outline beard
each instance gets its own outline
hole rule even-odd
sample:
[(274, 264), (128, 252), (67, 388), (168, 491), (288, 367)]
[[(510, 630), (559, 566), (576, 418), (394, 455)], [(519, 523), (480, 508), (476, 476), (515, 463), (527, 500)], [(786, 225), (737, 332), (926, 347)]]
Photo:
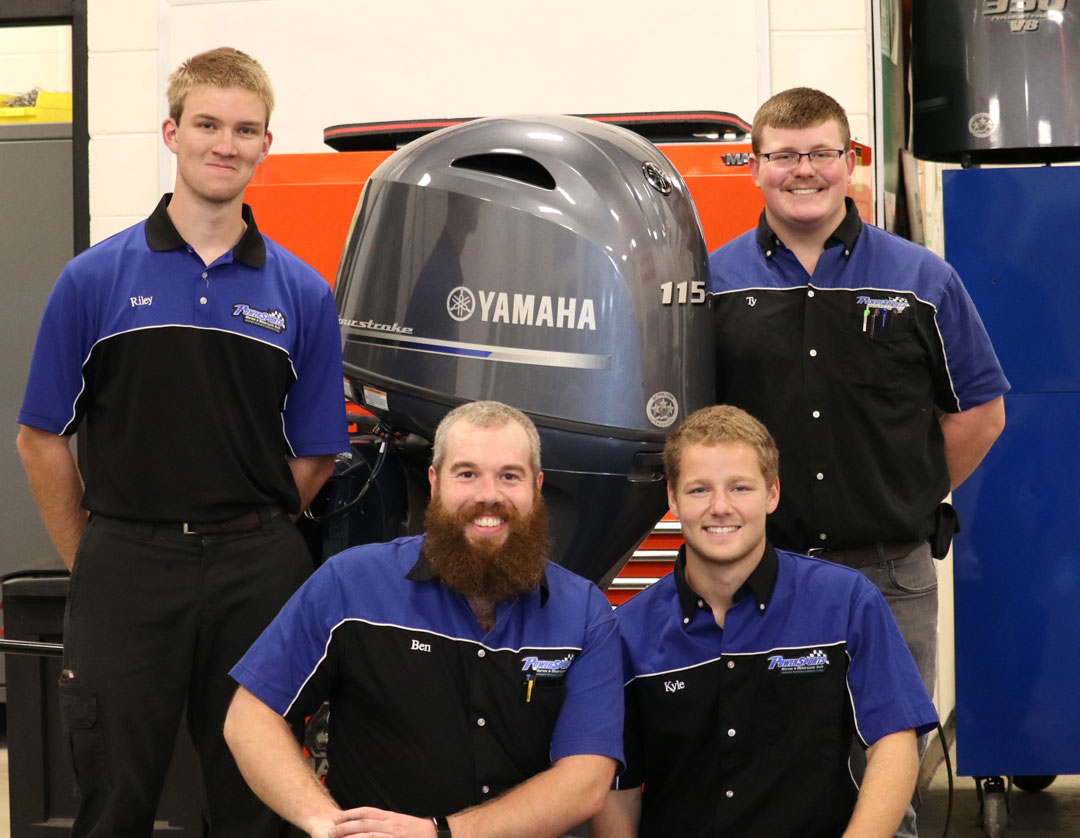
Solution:
[[(524, 515), (508, 504), (476, 503), (461, 508), (454, 512), (447, 510), (436, 491), (432, 498), (425, 516), (426, 537), (422, 551), (434, 572), (446, 586), (467, 597), (478, 597), (497, 602), (519, 595), (536, 587), (542, 579), (551, 548), (547, 510), (538, 491), (530, 511)], [(483, 541), (473, 544), (465, 536), (465, 525), (483, 514), (496, 515), (507, 522), (509, 529), (506, 540), (500, 545), (488, 544)]]

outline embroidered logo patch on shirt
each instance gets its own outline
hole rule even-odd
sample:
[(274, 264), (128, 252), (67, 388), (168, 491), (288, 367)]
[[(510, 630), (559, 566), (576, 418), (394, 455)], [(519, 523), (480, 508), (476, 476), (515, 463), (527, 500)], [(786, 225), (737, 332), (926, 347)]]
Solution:
[(531, 703), (533, 699), (533, 690), (536, 683), (551, 685), (556, 685), (564, 680), (567, 672), (576, 655), (570, 652), (561, 659), (542, 659), (535, 656), (526, 656), (522, 658), (522, 666), (524, 693), (523, 699), (526, 704)]
[(284, 314), (276, 310), (266, 311), (255, 309), (244, 303), (234, 304), (233, 317), (242, 317), (245, 323), (261, 327), (279, 334), (286, 330), (286, 322)]
[(862, 323), (862, 331), (873, 337), (875, 333), (883, 334), (890, 314), (897, 316), (906, 310), (910, 304), (906, 298), (895, 296), (888, 298), (874, 298), (864, 295), (857, 298), (857, 305), (861, 307)]
[(799, 675), (818, 674), (824, 672), (829, 664), (828, 655), (821, 649), (816, 649), (804, 656), (787, 658), (782, 655), (774, 655), (767, 658), (768, 670), (779, 670), (782, 675)]
[(522, 659), (522, 667), (521, 671), (541, 680), (559, 680), (564, 677), (575, 657), (573, 652), (560, 659), (541, 659), (535, 656), (527, 656)]

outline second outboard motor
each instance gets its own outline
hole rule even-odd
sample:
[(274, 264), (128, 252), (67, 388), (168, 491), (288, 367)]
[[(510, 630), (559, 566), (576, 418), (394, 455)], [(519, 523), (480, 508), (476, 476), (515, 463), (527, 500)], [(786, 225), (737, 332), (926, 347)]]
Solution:
[[(335, 286), (344, 340), (344, 369), (358, 401), (397, 431), (432, 439), (438, 422), (452, 407), (481, 398), (504, 401), (531, 415), (541, 435), (544, 485), (557, 561), (598, 582), (610, 579), (663, 513), (666, 505), (661, 456), (665, 435), (690, 412), (715, 401), (710, 314), (706, 301), (707, 253), (697, 215), (685, 186), (672, 165), (655, 146), (627, 130), (579, 117), (483, 118), (426, 135), (401, 149), (374, 172), (360, 199)], [(426, 461), (409, 468), (412, 505), (426, 497)], [(409, 531), (420, 531), (422, 516), (410, 511)]]

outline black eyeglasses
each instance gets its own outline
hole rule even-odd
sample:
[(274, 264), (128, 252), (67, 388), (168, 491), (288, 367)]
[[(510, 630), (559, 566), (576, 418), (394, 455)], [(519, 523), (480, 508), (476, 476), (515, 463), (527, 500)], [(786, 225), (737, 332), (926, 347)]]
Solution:
[(803, 157), (807, 157), (813, 167), (826, 166), (840, 159), (845, 153), (845, 149), (816, 149), (810, 152), (802, 153), (790, 151), (781, 151), (757, 154), (758, 157), (764, 158), (771, 164), (783, 169), (795, 168)]

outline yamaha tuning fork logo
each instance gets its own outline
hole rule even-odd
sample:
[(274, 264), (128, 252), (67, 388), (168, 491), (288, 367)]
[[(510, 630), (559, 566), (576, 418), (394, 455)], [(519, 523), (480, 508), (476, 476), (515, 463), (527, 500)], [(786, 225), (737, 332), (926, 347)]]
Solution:
[(447, 312), (452, 319), (459, 322), (467, 321), (474, 313), (476, 306), (476, 298), (472, 291), (463, 286), (458, 286), (451, 291), (447, 299)]
[(651, 161), (645, 161), (642, 166), (642, 171), (647, 181), (652, 188), (661, 194), (667, 196), (672, 192), (672, 183), (670, 178), (661, 168)]

